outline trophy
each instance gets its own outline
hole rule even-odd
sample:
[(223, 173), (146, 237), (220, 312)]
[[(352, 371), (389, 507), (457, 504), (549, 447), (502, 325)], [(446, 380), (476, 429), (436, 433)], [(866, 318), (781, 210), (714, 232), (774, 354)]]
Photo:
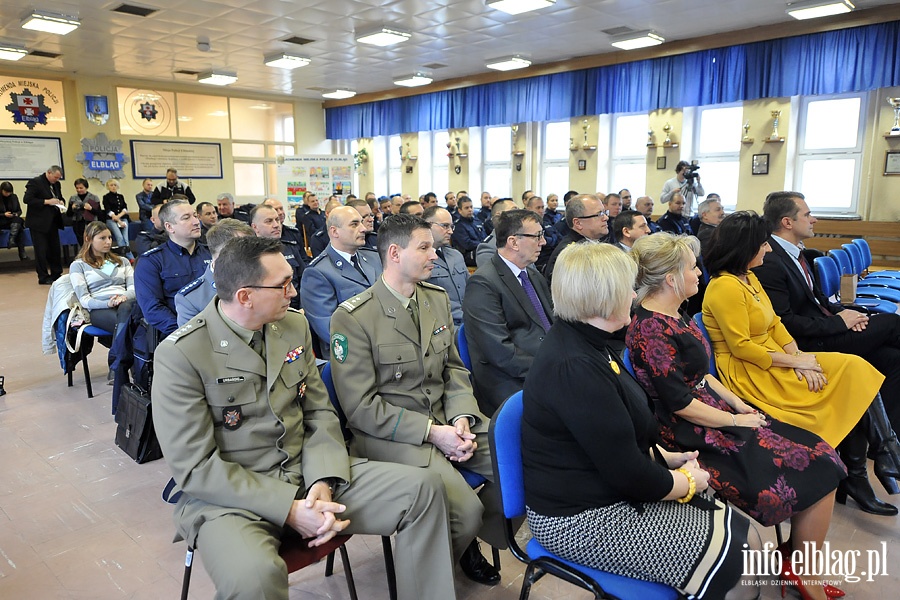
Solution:
[(672, 128), (672, 127), (667, 121), (665, 125), (662, 130), (666, 133), (665, 141), (664, 139), (664, 145), (671, 145), (672, 141), (670, 136)]
[(511, 124), (512, 138), (512, 145), (514, 149), (516, 145), (516, 144), (518, 128), (519, 128), (517, 124), (513, 124), (512, 126)]
[(654, 136), (654, 131), (652, 128), (648, 130), (648, 136), (647, 145), (648, 147), (653, 146), (655, 145)]
[(411, 156), (411, 152), (410, 143), (407, 143), (406, 146), (407, 147), (406, 154), (406, 159), (410, 159), (412, 155)]
[(900, 135), (900, 97), (888, 97), (887, 101), (893, 109), (894, 113), (894, 119), (893, 124), (890, 131), (890, 135)]
[(461, 150), (461, 138), (459, 137), (455, 137), (456, 153), (459, 154)]
[(771, 115), (773, 118), (773, 131), (769, 138), (770, 140), (777, 141), (781, 140), (778, 130), (780, 120), (781, 110), (772, 110)]
[(743, 128), (744, 136), (743, 134), (742, 142), (748, 143), (752, 141), (749, 136), (750, 124), (749, 120), (744, 123)]
[(570, 137), (570, 149), (571, 151), (575, 151), (578, 149), (574, 142), (574, 138)]
[(582, 121), (583, 137), (583, 146), (582, 144), (583, 149), (587, 150), (592, 149), (596, 149), (593, 147), (588, 143), (588, 132), (590, 128), (589, 120), (585, 119)]

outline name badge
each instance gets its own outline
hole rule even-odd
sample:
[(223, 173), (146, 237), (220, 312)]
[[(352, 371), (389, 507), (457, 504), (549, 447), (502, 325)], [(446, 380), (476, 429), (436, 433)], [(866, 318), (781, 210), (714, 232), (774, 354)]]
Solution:
[(233, 376), (231, 377), (217, 378), (217, 384), (224, 384), (237, 383), (245, 381), (245, 378), (242, 376)]

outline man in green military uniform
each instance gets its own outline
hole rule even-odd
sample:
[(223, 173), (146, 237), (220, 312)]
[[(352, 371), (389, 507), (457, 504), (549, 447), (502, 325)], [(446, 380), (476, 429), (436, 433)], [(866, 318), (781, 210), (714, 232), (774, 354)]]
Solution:
[(154, 424), (169, 467), (183, 493), (174, 512), (177, 534), (200, 549), (205, 567), (217, 589), (216, 598), (288, 599), (288, 581), (285, 563), (277, 556), (281, 538), (294, 530), (317, 546), (339, 533), (396, 534), (398, 596), (410, 600), (422, 598), (455, 599), (447, 508), (440, 478), (421, 469), (348, 457), (339, 423), (315, 364), (307, 319), (288, 307), (297, 290), (292, 287), (293, 270), (283, 257), (278, 239), (244, 237), (231, 240), (222, 250), (214, 273), (218, 296), (203, 311), (161, 343), (156, 352), (156, 374), (152, 391)]
[[(502, 514), (495, 486), (487, 438), (489, 420), (477, 407), (467, 372), (455, 347), (449, 299), (444, 289), (425, 282), (430, 278), (436, 256), (429, 224), (418, 216), (403, 214), (386, 218), (379, 230), (379, 252), (384, 268), (382, 277), (369, 289), (339, 305), (331, 320), (331, 343), (332, 369), (336, 390), (353, 435), (352, 450), (361, 456), (408, 465), (439, 474), (446, 487), (454, 551), (466, 576), (480, 583), (493, 585), (500, 581), (499, 573), (482, 556), (474, 539), (476, 534), (495, 546), (504, 547)], [(464, 480), (457, 467), (468, 469), (488, 479), (479, 496)]]

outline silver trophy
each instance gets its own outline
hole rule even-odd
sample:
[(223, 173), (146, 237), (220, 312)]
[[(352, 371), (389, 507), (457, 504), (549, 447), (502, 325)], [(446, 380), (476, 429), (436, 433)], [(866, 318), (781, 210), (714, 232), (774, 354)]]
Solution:
[(769, 139), (774, 140), (779, 140), (780, 136), (778, 130), (778, 128), (782, 111), (780, 110), (772, 110), (771, 115), (773, 118), (773, 130), (771, 134)]
[(888, 97), (887, 101), (893, 109), (894, 113), (894, 120), (890, 132), (891, 135), (900, 135), (900, 97)]

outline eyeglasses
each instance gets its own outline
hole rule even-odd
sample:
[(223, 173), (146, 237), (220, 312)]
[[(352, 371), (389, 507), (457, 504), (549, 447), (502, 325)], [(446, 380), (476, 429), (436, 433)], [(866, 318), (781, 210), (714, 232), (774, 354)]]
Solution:
[(574, 217), (572, 218), (584, 219), (588, 219), (597, 218), (605, 215), (601, 212), (594, 214), (590, 215), (586, 215), (578, 217)]
[(434, 222), (428, 222), (432, 225), (436, 225), (439, 226), (445, 230), (446, 231), (451, 231), (451, 232), (455, 230), (455, 226), (453, 224), (449, 224)]
[(541, 231), (535, 234), (523, 233), (518, 233), (514, 234), (515, 236), (520, 237), (526, 237), (536, 239), (544, 239), (545, 237), (544, 233), (545, 232)]
[(253, 285), (246, 285), (241, 287), (257, 289), (278, 289), (282, 290), (284, 298), (287, 298), (289, 288), (293, 288), (293, 283), (291, 279), (288, 279), (284, 284), (280, 285), (273, 286)]

